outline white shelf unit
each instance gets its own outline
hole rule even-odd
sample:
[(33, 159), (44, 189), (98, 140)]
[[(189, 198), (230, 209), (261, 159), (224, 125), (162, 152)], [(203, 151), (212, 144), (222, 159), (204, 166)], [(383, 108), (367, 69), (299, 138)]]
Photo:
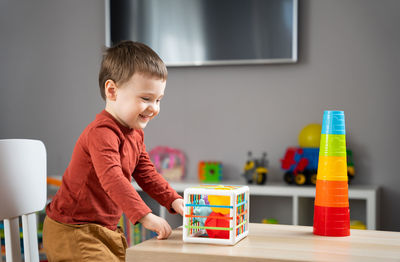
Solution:
[[(267, 184), (265, 185), (249, 185), (250, 191), (250, 197), (255, 196), (263, 198), (273, 197), (275, 199), (283, 198), (290, 199), (291, 205), (291, 224), (296, 225), (312, 225), (313, 208), (315, 195), (315, 186), (293, 186), (282, 184)], [(349, 185), (350, 217), (352, 212), (362, 214), (362, 220), (366, 222), (367, 229), (372, 230), (376, 230), (378, 226), (377, 211), (379, 208), (379, 186)], [(202, 184), (198, 182), (170, 182), (170, 184), (177, 192), (181, 193), (187, 188)], [(221, 184), (226, 185), (243, 185), (243, 182), (233, 181), (222, 181)], [(164, 207), (160, 207), (159, 213), (161, 217), (166, 218), (168, 213)], [(250, 204), (251, 210), (255, 210), (259, 211), (263, 207), (258, 207), (250, 199)], [(134, 182), (133, 184), (136, 190), (140, 192), (142, 189)], [(284, 205), (281, 205), (277, 208), (286, 209), (289, 208)], [(353, 206), (351, 201), (357, 201)], [(279, 201), (275, 204), (279, 206)], [(361, 211), (356, 209), (363, 209)], [(261, 221), (253, 221), (257, 222)]]

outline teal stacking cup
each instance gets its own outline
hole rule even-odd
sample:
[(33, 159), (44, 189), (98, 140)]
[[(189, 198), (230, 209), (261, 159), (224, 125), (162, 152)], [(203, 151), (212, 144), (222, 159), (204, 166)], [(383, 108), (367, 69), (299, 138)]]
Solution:
[(323, 121), (322, 125), (321, 134), (345, 135), (345, 120), (344, 111), (335, 111), (325, 110), (323, 116)]

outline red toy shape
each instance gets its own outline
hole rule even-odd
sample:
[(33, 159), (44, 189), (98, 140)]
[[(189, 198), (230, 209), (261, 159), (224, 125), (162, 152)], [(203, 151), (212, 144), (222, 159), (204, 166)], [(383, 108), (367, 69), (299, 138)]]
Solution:
[[(205, 227), (214, 227), (225, 228), (229, 228), (229, 214), (224, 215), (224, 214), (219, 213), (215, 212), (211, 212), (205, 222)], [(229, 230), (206, 229), (208, 236), (211, 238), (229, 239)]]

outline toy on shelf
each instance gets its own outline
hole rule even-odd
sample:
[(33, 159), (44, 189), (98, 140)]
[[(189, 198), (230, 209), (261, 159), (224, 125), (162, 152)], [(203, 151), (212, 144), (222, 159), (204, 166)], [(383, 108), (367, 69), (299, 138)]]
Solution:
[(350, 223), (350, 229), (355, 229), (366, 230), (367, 228), (365, 224), (362, 221), (358, 220), (351, 220)]
[(347, 149), (346, 150), (347, 168), (348, 181), (350, 184), (350, 181), (354, 178), (355, 172), (354, 164), (353, 159), (353, 152), (351, 150)]
[(248, 153), (248, 159), (244, 167), (244, 171), (243, 175), (245, 178), (248, 184), (252, 184), (254, 182), (257, 184), (265, 184), (267, 180), (268, 166), (267, 153), (263, 151), (262, 157), (258, 159), (253, 157), (252, 158), (252, 153), (250, 150)]
[(324, 111), (320, 145), (318, 168), (314, 208), (314, 215), (313, 232), (315, 235), (330, 236), (350, 236), (350, 216), (348, 194), (348, 182), (346, 158), (345, 118), (343, 111)]
[(270, 219), (263, 219), (261, 222), (261, 223), (266, 224), (278, 224), (279, 222), (278, 220), (273, 218), (268, 218)]
[(185, 202), (183, 221), (183, 242), (208, 243), (228, 245), (233, 245), (248, 235), (249, 221), (249, 186), (243, 186), (204, 185), (203, 185), (202, 186), (187, 188), (184, 192), (184, 204)]
[(200, 161), (198, 165), (198, 177), (200, 182), (205, 183), (218, 183), (220, 182), (222, 178), (222, 174), (223, 166), (221, 162), (213, 161)]
[(285, 157), (281, 161), (282, 165), (282, 169), (287, 170), (284, 175), (284, 181), (289, 184), (293, 184), (294, 183), (298, 185), (311, 184), (315, 184), (316, 180), (318, 161), (318, 156), (319, 148), (301, 148), (291, 147), (286, 149)]
[(181, 150), (173, 148), (163, 146), (159, 146), (152, 149), (149, 153), (150, 158), (154, 164), (157, 171), (158, 172), (163, 175), (164, 178), (169, 181), (180, 181), (184, 178), (185, 174), (185, 165), (186, 161), (184, 153)]
[[(300, 147), (291, 147), (287, 148), (284, 158), (280, 160), (282, 169), (286, 171), (284, 175), (284, 181), (289, 184), (294, 184), (299, 185), (310, 184), (315, 185), (316, 183), (318, 164), (319, 148), (319, 144), (321, 137), (321, 124), (309, 124), (302, 129), (298, 138)], [(353, 155), (351, 150), (347, 150), (347, 170), (349, 181), (353, 178), (355, 173), (354, 170)]]

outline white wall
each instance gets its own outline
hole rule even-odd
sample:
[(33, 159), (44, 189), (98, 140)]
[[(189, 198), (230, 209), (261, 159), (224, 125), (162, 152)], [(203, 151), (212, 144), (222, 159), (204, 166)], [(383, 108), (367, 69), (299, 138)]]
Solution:
[[(160, 116), (146, 128), (146, 141), (149, 149), (159, 144), (181, 148), (189, 156), (189, 177), (195, 180), (197, 164), (199, 160), (221, 160), (224, 164), (226, 177), (238, 180), (248, 149), (257, 154), (267, 150), (270, 164), (269, 181), (281, 181), (282, 177), (279, 162), (287, 146), (297, 145), (297, 135), (305, 124), (322, 121), (323, 109), (344, 109), (346, 117), (348, 147), (353, 149), (357, 174), (353, 184), (382, 185), (381, 229), (400, 231), (399, 192), (400, 180), (397, 161), (400, 144), (397, 134), (400, 126), (398, 100), (400, 96), (399, 80), (400, 56), (398, 50), (400, 45), (399, 14), (400, 2), (395, 0), (374, 1), (370, 0), (300, 0), (299, 50), (300, 58), (298, 64), (169, 68), (169, 78)], [(103, 103), (98, 93), (97, 76), (104, 36), (103, 2), (98, 0), (84, 1), (0, 1), (0, 77), (1, 81), (0, 110), (0, 138), (25, 137), (42, 139), (47, 145), (50, 175), (63, 173), (71, 155), (74, 143), (82, 130), (102, 108)]]

